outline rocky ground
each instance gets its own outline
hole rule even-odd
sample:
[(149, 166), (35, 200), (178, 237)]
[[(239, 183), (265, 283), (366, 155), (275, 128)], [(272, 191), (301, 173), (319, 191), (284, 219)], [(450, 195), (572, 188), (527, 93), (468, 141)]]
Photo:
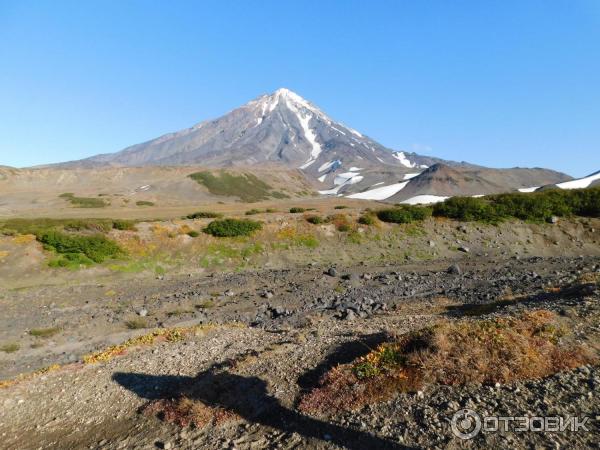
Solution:
[[(59, 324), (70, 324), (55, 337), (57, 344), (4, 355), (2, 370), (4, 379), (57, 362), (66, 364), (59, 369), (23, 379), (0, 390), (0, 433), (3, 448), (148, 448), (436, 448), (471, 447), (484, 448), (586, 448), (599, 444), (598, 424), (600, 373), (597, 366), (587, 366), (540, 380), (523, 381), (500, 386), (429, 387), (417, 393), (396, 395), (393, 399), (352, 412), (332, 412), (326, 416), (306, 416), (296, 406), (301, 395), (314, 387), (322, 374), (335, 365), (351, 361), (390, 337), (420, 328), (443, 318), (513, 315), (530, 308), (548, 309), (571, 321), (576, 338), (597, 350), (600, 340), (600, 293), (596, 282), (600, 267), (599, 257), (526, 257), (498, 258), (474, 257), (460, 261), (440, 260), (409, 265), (310, 266), (298, 269), (253, 271), (209, 276), (130, 281), (128, 286), (109, 286), (117, 295), (105, 296), (107, 286), (79, 286), (64, 288), (63, 295), (85, 298), (83, 308), (57, 307), (56, 289), (38, 288), (39, 297), (27, 291), (28, 299), (36, 298), (39, 315), (26, 315), (22, 306), (13, 303), (1, 320), (26, 321), (47, 325), (42, 316), (49, 315)], [(525, 416), (569, 415), (590, 417), (586, 431), (481, 433), (467, 442), (453, 435), (450, 424), (454, 412), (467, 407), (481, 414)], [(225, 395), (241, 398), (235, 411), (226, 411), (226, 420), (204, 427), (181, 427), (140, 412), (150, 401), (175, 397), (190, 383), (199, 383), (198, 400), (217, 408)], [(147, 320), (146, 326), (208, 325), (180, 341), (138, 346), (105, 362), (82, 364), (83, 355), (149, 330), (122, 330), (124, 320)]]

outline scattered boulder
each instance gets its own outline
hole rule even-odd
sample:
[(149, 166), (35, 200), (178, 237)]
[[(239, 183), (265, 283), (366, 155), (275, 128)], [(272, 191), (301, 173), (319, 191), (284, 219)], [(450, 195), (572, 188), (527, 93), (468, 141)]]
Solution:
[(337, 269), (334, 267), (332, 267), (328, 269), (327, 273), (329, 276), (336, 277), (337, 275)]

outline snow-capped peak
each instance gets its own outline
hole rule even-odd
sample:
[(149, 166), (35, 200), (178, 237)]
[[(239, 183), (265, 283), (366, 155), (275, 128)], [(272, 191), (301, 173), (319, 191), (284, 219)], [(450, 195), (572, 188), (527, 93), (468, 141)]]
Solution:
[(286, 88), (280, 88), (272, 94), (268, 96), (269, 103), (273, 108), (282, 102), (291, 109), (299, 109), (303, 108), (322, 118), (325, 118), (328, 123), (330, 121), (323, 112), (299, 95), (292, 91)]

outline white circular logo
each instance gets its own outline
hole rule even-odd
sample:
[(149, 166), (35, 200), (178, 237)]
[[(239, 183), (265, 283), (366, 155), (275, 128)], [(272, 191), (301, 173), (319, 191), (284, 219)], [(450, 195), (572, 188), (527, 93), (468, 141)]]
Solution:
[(465, 440), (474, 438), (481, 430), (482, 426), (482, 421), (480, 415), (475, 411), (468, 409), (463, 409), (456, 412), (452, 417), (451, 424), (452, 432), (458, 437)]

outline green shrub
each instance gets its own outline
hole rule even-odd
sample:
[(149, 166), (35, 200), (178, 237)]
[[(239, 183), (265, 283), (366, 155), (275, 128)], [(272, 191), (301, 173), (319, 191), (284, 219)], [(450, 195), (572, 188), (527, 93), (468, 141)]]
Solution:
[(351, 230), (351, 226), (350, 225), (346, 223), (343, 223), (337, 226), (337, 230), (341, 232), (347, 232)]
[(375, 222), (375, 217), (372, 213), (367, 213), (359, 217), (358, 222), (359, 224), (368, 225), (373, 225)]
[(268, 208), (264, 211), (267, 213), (276, 213), (277, 211), (276, 209), (272, 208)]
[(210, 223), (204, 230), (205, 233), (218, 237), (223, 237), (246, 236), (252, 234), (253, 232), (262, 228), (262, 223), (246, 219), (241, 220), (237, 219), (224, 219), (222, 220), (217, 220)]
[(318, 247), (319, 243), (318, 239), (314, 236), (307, 234), (306, 235), (302, 235), (296, 236), (293, 240), (296, 245), (302, 246), (313, 249)]
[(4, 344), (0, 346), (0, 351), (7, 353), (13, 353), (19, 350), (21, 346), (17, 343), (7, 343), (9, 344)]
[(348, 207), (349, 206), (341, 205), (337, 205), (333, 207), (335, 208), (333, 209), (339, 210), (343, 209), (347, 209)]
[(155, 203), (151, 201), (139, 200), (141, 201), (136, 201), (136, 205), (139, 206), (154, 206), (155, 204)]
[(78, 268), (81, 266), (89, 266), (94, 264), (94, 261), (89, 258), (84, 254), (80, 253), (66, 253), (61, 255), (57, 258), (53, 259), (47, 264), (51, 267), (60, 267), (74, 269)]
[(111, 226), (115, 229), (123, 231), (137, 231), (137, 228), (135, 227), (135, 223), (134, 221), (126, 220), (114, 220)]
[(573, 206), (573, 213), (580, 216), (589, 217), (600, 217), (600, 188), (592, 188), (578, 191), (573, 195), (577, 196), (577, 200)]
[(53, 327), (51, 328), (31, 329), (29, 332), (30, 335), (35, 337), (46, 338), (53, 336), (59, 332), (61, 328), (57, 327)]
[(487, 196), (482, 198), (464, 197), (454, 197), (433, 206), (433, 214), (436, 216), (468, 221), (497, 222), (509, 218), (516, 218), (521, 220), (537, 222), (547, 221), (553, 216), (559, 216), (566, 217), (574, 215), (586, 217), (600, 217), (600, 187), (586, 189), (570, 190), (553, 189), (529, 193), (510, 193)]
[(186, 218), (189, 219), (210, 218), (220, 218), (224, 215), (223, 214), (210, 211), (200, 211), (187, 215)]
[(458, 220), (469, 221), (495, 222), (501, 219), (503, 216), (497, 208), (490, 204), (488, 200), (484, 198), (464, 197), (453, 197), (433, 206), (433, 215), (446, 217)]
[(317, 224), (321, 224), (325, 223), (325, 221), (322, 217), (314, 215), (312, 216), (308, 216), (306, 219), (309, 223), (317, 225)]
[(258, 209), (252, 209), (245, 212), (245, 215), (254, 215), (262, 213), (262, 211)]
[(123, 253), (122, 249), (114, 242), (101, 235), (83, 236), (85, 235), (72, 235), (56, 231), (47, 231), (37, 236), (37, 239), (48, 248), (50, 248), (61, 254), (82, 254), (97, 263), (101, 262), (108, 258), (115, 258)]
[(143, 319), (133, 319), (125, 322), (125, 324), (127, 328), (132, 330), (148, 328), (148, 326), (147, 322)]
[(306, 209), (301, 207), (293, 207), (289, 209), (289, 212), (294, 214), (298, 213), (302, 213), (306, 211)]
[(197, 231), (193, 230), (187, 233), (187, 235), (193, 238), (195, 238), (199, 236), (199, 233)]
[(377, 212), (377, 216), (382, 222), (401, 223), (410, 223), (416, 221), (421, 221), (432, 215), (431, 214), (431, 208), (427, 207), (408, 205), (401, 205), (401, 206), (393, 208), (381, 210)]

